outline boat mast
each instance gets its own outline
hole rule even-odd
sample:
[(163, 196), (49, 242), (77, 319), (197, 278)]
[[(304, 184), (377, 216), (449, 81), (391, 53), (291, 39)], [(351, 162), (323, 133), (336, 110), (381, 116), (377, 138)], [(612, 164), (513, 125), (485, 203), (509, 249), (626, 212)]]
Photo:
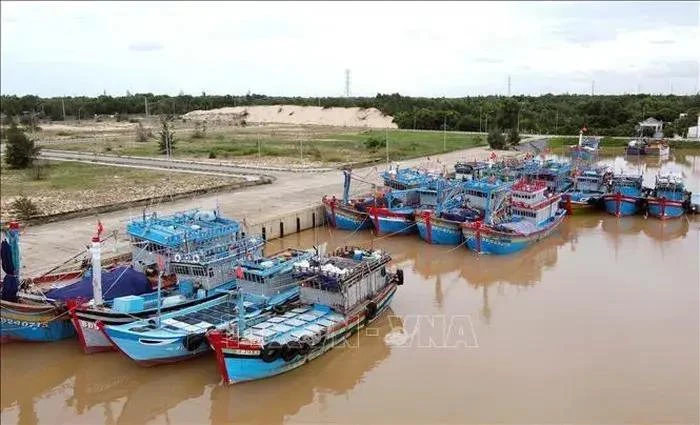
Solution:
[(93, 294), (93, 298), (95, 305), (103, 305), (101, 277), (101, 245), (99, 236), (92, 237), (92, 239), (91, 255), (92, 253), (92, 274)]

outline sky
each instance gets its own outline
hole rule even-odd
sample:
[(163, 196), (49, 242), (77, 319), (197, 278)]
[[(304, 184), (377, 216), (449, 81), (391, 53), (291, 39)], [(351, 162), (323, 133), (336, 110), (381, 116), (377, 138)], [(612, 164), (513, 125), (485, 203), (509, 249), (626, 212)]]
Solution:
[(148, 92), (162, 94), (244, 94), (248, 92), (276, 96), (344, 96), (346, 68), (350, 70), (350, 95), (371, 97), (379, 93), (398, 93), (409, 96), (454, 97), (507, 93), (510, 74), (512, 94), (577, 93), (587, 94), (652, 93), (696, 94), (700, 78), (700, 2), (314, 2), (2, 2), (0, 6), (0, 91), (4, 94), (51, 96), (114, 95)]

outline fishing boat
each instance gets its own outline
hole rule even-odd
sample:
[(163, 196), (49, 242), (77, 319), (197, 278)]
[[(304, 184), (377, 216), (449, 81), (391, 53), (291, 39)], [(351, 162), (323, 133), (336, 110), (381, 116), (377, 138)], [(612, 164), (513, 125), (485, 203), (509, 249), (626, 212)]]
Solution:
[[(176, 309), (149, 319), (143, 319), (131, 323), (116, 325), (97, 324), (108, 340), (124, 354), (142, 366), (147, 366), (182, 361), (201, 355), (209, 350), (204, 333), (210, 329), (223, 329), (236, 322), (239, 315), (238, 308), (249, 319), (271, 309), (279, 309), (282, 305), (299, 298), (299, 285), (292, 275), (294, 264), (311, 258), (313, 251), (287, 249), (269, 256), (248, 261), (237, 261), (232, 256), (219, 258), (210, 266), (217, 283), (213, 292), (217, 294), (205, 302)], [(198, 277), (196, 273), (179, 274), (180, 280), (194, 283)]]
[(489, 168), (489, 163), (482, 161), (459, 161), (454, 164), (455, 173), (454, 178), (458, 180), (476, 180), (480, 179), (484, 176), (484, 172)]
[(551, 160), (547, 160), (540, 163), (539, 166), (534, 168), (532, 164), (528, 164), (522, 173), (526, 180), (545, 182), (548, 192), (553, 194), (562, 193), (570, 189), (572, 184), (569, 178), (571, 171), (571, 164), (567, 162)]
[(462, 224), (463, 235), (468, 248), (480, 254), (510, 254), (521, 250), (535, 242), (543, 239), (551, 234), (559, 225), (563, 221), (566, 211), (558, 207), (561, 194), (549, 195), (547, 183), (542, 181), (528, 181), (523, 179), (512, 186), (511, 191), (511, 198), (505, 210), (503, 203), (496, 204), (485, 214), (485, 220)]
[(483, 218), (484, 211), (488, 210), (494, 199), (498, 199), (498, 191), (505, 193), (511, 184), (485, 179), (483, 180), (468, 180), (446, 189), (441, 188), (441, 193), (445, 191), (446, 195), (442, 196), (435, 209), (422, 210), (416, 213), (415, 220), (419, 235), (423, 240), (431, 244), (458, 245), (463, 242), (461, 224)]
[(573, 187), (568, 191), (562, 194), (562, 200), (559, 207), (566, 209), (569, 214), (576, 214), (594, 210), (602, 206), (602, 196), (608, 192), (608, 185), (612, 177), (612, 171), (607, 167), (596, 167), (583, 170), (584, 171), (574, 170), (573, 177)]
[(307, 264), (295, 265), (296, 274), (302, 282), (300, 292), (300, 303), (284, 311), (266, 313), (252, 320), (240, 320), (234, 329), (214, 330), (207, 332), (207, 338), (215, 353), (220, 373), (225, 383), (237, 383), (270, 377), (295, 369), (320, 356), (346, 340), (360, 329), (376, 320), (388, 308), (397, 288), (404, 281), (401, 269), (393, 273), (387, 271), (387, 264), (392, 260), (388, 253), (377, 250), (364, 250), (357, 248), (346, 248), (336, 251), (332, 256), (316, 256)]
[(625, 154), (630, 156), (635, 155), (635, 156), (642, 155), (646, 154), (645, 146), (646, 148), (646, 140), (638, 138), (637, 139), (633, 139), (629, 141), (625, 149)]
[(414, 168), (404, 168), (400, 169), (397, 163), (396, 167), (391, 167), (380, 174), (386, 187), (397, 190), (401, 190), (414, 189), (427, 186), (439, 176), (435, 173), (429, 173), (425, 170), (421, 170)]
[(381, 196), (382, 192), (374, 192), (364, 196), (351, 199), (349, 195), (351, 179), (351, 170), (344, 170), (344, 184), (342, 200), (338, 200), (335, 196), (324, 196), (322, 200), (326, 217), (326, 221), (332, 226), (338, 229), (352, 231), (367, 229), (372, 228), (372, 222), (369, 217), (367, 210), (369, 206), (384, 206), (384, 197)]
[[(218, 258), (229, 258), (233, 261), (261, 256), (264, 239), (245, 235), (237, 221), (223, 217), (215, 210), (195, 209), (162, 216), (155, 213), (131, 220), (125, 228), (131, 239), (132, 257), (132, 267), (148, 276), (153, 286), (148, 292), (121, 297), (112, 297), (110, 292), (125, 283), (118, 279), (102, 294), (90, 294), (72, 299), (68, 302), (70, 318), (77, 333), (79, 342), (85, 354), (113, 350), (114, 347), (97, 326), (98, 320), (107, 325), (127, 324), (139, 319), (152, 318), (160, 312), (168, 312), (200, 304), (221, 296), (215, 289), (221, 280), (213, 276), (212, 261)], [(197, 275), (197, 284), (193, 285), (191, 281), (177, 279), (180, 274), (186, 276)], [(165, 287), (166, 291), (159, 291), (158, 287)]]
[(653, 139), (648, 141), (644, 149), (644, 154), (648, 156), (658, 156), (664, 158), (668, 157), (670, 154), (670, 147), (667, 141), (663, 139)]
[(604, 207), (607, 212), (618, 217), (633, 215), (639, 212), (642, 201), (642, 183), (643, 175), (641, 173), (628, 175), (622, 174), (613, 177), (610, 191), (603, 196)]
[(689, 197), (685, 187), (682, 175), (675, 173), (666, 173), (656, 175), (655, 185), (651, 196), (646, 198), (648, 214), (661, 219), (679, 218), (684, 214)]
[(572, 159), (578, 159), (588, 161), (596, 159), (599, 152), (600, 137), (584, 137), (583, 134), (586, 130), (585, 128), (580, 131), (578, 144), (569, 147), (569, 152)]
[(372, 206), (368, 207), (368, 213), (373, 224), (377, 234), (396, 235), (400, 234), (404, 235), (416, 233), (415, 211), (425, 209), (431, 209), (435, 207), (437, 203), (437, 189), (433, 189), (426, 187), (402, 190), (390, 190), (384, 194), (384, 207), (376, 206)]
[[(2, 270), (4, 274), (0, 304), (0, 342), (24, 341), (37, 342), (50, 342), (65, 339), (75, 335), (67, 310), (67, 297), (71, 296), (71, 291), (91, 285), (92, 277), (86, 267), (87, 263), (85, 258), (77, 264), (71, 265), (83, 253), (39, 276), (27, 278), (21, 276), (21, 256), (19, 242), (20, 224), (12, 221), (3, 233), (4, 238), (0, 251), (2, 259)], [(113, 273), (121, 273), (119, 266), (131, 258), (126, 255), (117, 255), (110, 258), (101, 259), (97, 267), (107, 266), (106, 270), (97, 274), (107, 282)], [(123, 291), (127, 288), (119, 288)]]

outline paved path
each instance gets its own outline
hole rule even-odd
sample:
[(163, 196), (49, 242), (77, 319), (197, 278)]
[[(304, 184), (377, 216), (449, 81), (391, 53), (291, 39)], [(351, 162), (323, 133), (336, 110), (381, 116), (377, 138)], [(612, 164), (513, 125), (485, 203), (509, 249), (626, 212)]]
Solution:
[[(228, 193), (209, 194), (191, 199), (184, 199), (162, 204), (149, 210), (157, 209), (160, 213), (170, 213), (180, 210), (199, 207), (212, 208), (218, 204), (223, 214), (239, 219), (245, 218), (251, 225), (287, 211), (291, 211), (318, 204), (324, 194), (342, 194), (342, 172), (338, 170), (305, 174), (297, 173), (275, 173), (276, 181), (272, 184), (256, 186)], [(22, 272), (34, 271), (48, 268), (75, 254), (87, 245), (96, 228), (96, 217), (85, 217), (28, 227), (22, 236), (23, 260), (26, 267)], [(106, 233), (117, 230), (123, 239), (125, 226), (130, 217), (141, 217), (142, 208), (133, 208), (100, 215)], [(450, 167), (458, 160), (487, 159), (490, 153), (487, 148), (479, 147), (470, 149), (432, 156), (431, 160), (438, 160)], [(353, 174), (367, 181), (381, 183), (377, 170), (383, 170), (385, 165), (354, 170)], [(425, 158), (401, 161), (401, 166), (408, 166), (425, 164)], [(369, 186), (353, 181), (352, 192), (368, 191)], [(120, 248), (127, 242), (121, 241)]]

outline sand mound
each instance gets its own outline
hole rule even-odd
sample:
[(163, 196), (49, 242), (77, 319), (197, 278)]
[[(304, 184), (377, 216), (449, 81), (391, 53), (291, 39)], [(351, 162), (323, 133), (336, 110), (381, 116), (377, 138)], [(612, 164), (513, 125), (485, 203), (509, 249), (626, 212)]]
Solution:
[(269, 106), (259, 106), (229, 107), (205, 111), (198, 110), (190, 112), (184, 115), (184, 119), (215, 121), (238, 121), (243, 119), (248, 123), (269, 123), (307, 125), (316, 125), (350, 127), (379, 128), (398, 128), (393, 122), (393, 117), (384, 115), (376, 108), (365, 109), (356, 107), (348, 108), (337, 107), (325, 108), (314, 106), (275, 105)]

